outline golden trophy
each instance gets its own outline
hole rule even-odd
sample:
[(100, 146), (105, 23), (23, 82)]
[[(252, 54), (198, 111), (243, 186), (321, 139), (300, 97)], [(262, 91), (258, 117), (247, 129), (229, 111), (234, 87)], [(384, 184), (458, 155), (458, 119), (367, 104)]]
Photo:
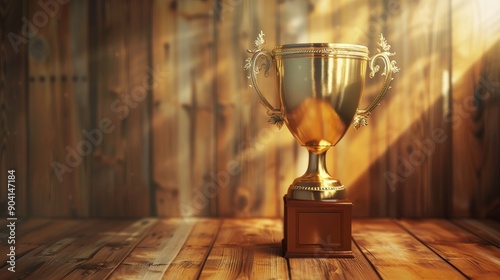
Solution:
[[(353, 257), (351, 247), (351, 223), (352, 203), (347, 199), (345, 186), (337, 179), (329, 174), (326, 167), (326, 153), (329, 148), (336, 145), (345, 134), (351, 123), (357, 128), (367, 125), (367, 118), (389, 89), (392, 79), (392, 74), (399, 71), (395, 61), (389, 58), (394, 55), (382, 34), (379, 38), (379, 52), (370, 58), (367, 46), (351, 44), (323, 43), (288, 44), (278, 46), (270, 52), (263, 49), (264, 35), (261, 31), (254, 44), (254, 50), (247, 50), (254, 55), (247, 59), (244, 69), (249, 71), (251, 84), (270, 117), (269, 122), (282, 127), (283, 121), (297, 141), (308, 150), (309, 156), (308, 166), (305, 174), (295, 179), (290, 186), (284, 198), (285, 204), (283, 252), (285, 257)], [(371, 78), (381, 69), (377, 61), (381, 61), (385, 65), (382, 73), (385, 77), (380, 92), (366, 109), (357, 109), (364, 89), (366, 72), (369, 66)], [(262, 69), (267, 76), (272, 65), (275, 67), (280, 108), (275, 108), (268, 102), (259, 89), (257, 82), (257, 76)]]

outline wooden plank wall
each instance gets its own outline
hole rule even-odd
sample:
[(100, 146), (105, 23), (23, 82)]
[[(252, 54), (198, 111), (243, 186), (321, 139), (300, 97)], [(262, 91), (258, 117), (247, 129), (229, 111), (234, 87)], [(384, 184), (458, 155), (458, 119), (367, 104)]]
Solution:
[(28, 188), (27, 133), (28, 122), (27, 117), (27, 99), (28, 81), (26, 76), (27, 70), (27, 40), (23, 33), (22, 24), (22, 17), (26, 12), (26, 1), (0, 1), (0, 125), (0, 179), (2, 183), (2, 189), (0, 193), (0, 214), (5, 215), (8, 204), (6, 184), (8, 177), (7, 170), (15, 170), (16, 180), (16, 190), (17, 214), (23, 216), (28, 215), (28, 203), (27, 192)]
[(387, 124), (388, 135), (387, 139), (389, 148), (385, 154), (389, 173), (384, 171), (384, 178), (389, 184), (388, 193), (394, 193), (388, 202), (395, 208), (389, 210), (397, 216), (411, 217), (428, 216), (447, 216), (452, 190), (452, 176), (449, 161), (451, 157), (451, 146), (450, 125), (443, 117), (450, 113), (448, 104), (450, 95), (449, 86), (451, 58), (450, 43), (452, 28), (450, 24), (450, 6), (448, 1), (433, 2), (429, 1), (406, 1), (402, 7), (387, 7), (395, 14), (387, 26), (387, 32), (394, 40), (392, 46), (398, 53), (399, 64), (405, 73), (394, 78), (399, 79), (393, 87), (387, 110), (387, 117), (394, 119), (393, 112), (404, 111), (401, 119), (390, 120)]
[(91, 215), (102, 217), (126, 217), (147, 215), (151, 213), (150, 166), (150, 95), (156, 79), (161, 79), (166, 75), (160, 70), (150, 66), (150, 19), (151, 9), (149, 1), (117, 1), (96, 1), (91, 4), (89, 31), (92, 37), (89, 44), (92, 51), (90, 59), (92, 91), (95, 91), (92, 102), (93, 112), (92, 126), (102, 137), (101, 143), (96, 143), (92, 156), (90, 195), (93, 199), (91, 203)]
[[(0, 179), (6, 181), (6, 169), (15, 167), (17, 174), (19, 215), (69, 217), (202, 216), (276, 217), (282, 216), (282, 198), (292, 180), (304, 172), (307, 160), (305, 149), (299, 147), (286, 128), (280, 130), (268, 124), (264, 108), (259, 103), (242, 68), (257, 34), (263, 29), (268, 51), (278, 44), (328, 41), (363, 44), (376, 54), (378, 34), (384, 33), (396, 54), (394, 58), (402, 69), (395, 77), (392, 89), (371, 117), (369, 126), (356, 131), (350, 130), (341, 142), (328, 153), (329, 170), (347, 186), (355, 216), (428, 217), (500, 217), (500, 178), (497, 171), (500, 160), (498, 124), (500, 120), (499, 93), (500, 8), (493, 1), (359, 0), (291, 0), (281, 1), (219, 0), (79, 1), (47, 0), (48, 6), (43, 6), (37, 1), (0, 1), (1, 25), (1, 120)], [(272, 75), (259, 80), (264, 94), (277, 106)], [(382, 78), (367, 80), (363, 106), (376, 95)], [(9, 34), (26, 36), (14, 49)], [(2, 210), (7, 202), (6, 192), (2, 191), (0, 197)]]
[(481, 1), (471, 2), (455, 0), (451, 2), (454, 13), (452, 20), (453, 30), (452, 39), (452, 71), (452, 114), (451, 119), (453, 143), (452, 147), (453, 193), (452, 216), (493, 216), (500, 217), (500, 174), (497, 169), (500, 164), (500, 149), (499, 145), (500, 133), (498, 126), (500, 119), (500, 18), (497, 3), (492, 1)]
[(61, 5), (56, 2), (47, 12), (36, 1), (29, 1), (27, 17), (32, 25), (34, 36), (29, 40), (28, 71), (29, 81), (28, 108), (28, 170), (29, 186), (28, 190), (30, 213), (42, 216), (89, 216), (89, 157), (85, 155), (91, 152), (81, 131), (89, 127), (90, 113), (88, 99), (88, 49), (85, 44), (87, 33), (87, 7), (78, 1)]

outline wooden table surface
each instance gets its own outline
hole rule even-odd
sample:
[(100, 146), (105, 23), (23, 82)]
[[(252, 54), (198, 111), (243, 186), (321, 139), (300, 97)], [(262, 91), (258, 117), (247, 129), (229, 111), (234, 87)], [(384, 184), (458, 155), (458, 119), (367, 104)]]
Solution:
[(175, 219), (146, 218), (134, 220), (65, 220), (33, 219), (16, 222), (15, 241), (16, 256), (14, 273), (9, 271), (7, 262), (9, 246), (7, 242), (10, 232), (3, 225), (0, 238), (1, 260), (0, 279), (467, 279), (500, 279), (500, 223), (490, 220), (440, 220), (426, 219), (414, 220), (370, 219), (353, 221), (353, 243), (354, 259), (285, 259), (281, 257), (282, 223), (281, 219)]

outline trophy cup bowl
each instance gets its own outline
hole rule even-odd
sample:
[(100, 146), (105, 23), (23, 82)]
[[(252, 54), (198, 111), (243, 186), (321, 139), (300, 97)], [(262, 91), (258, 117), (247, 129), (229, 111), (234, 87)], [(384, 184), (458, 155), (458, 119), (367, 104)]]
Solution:
[[(308, 200), (337, 200), (346, 198), (346, 190), (340, 181), (329, 174), (326, 167), (326, 153), (329, 148), (336, 145), (344, 136), (353, 120), (356, 129), (367, 124), (367, 119), (371, 112), (379, 103), (389, 88), (393, 73), (399, 71), (395, 61), (391, 61), (389, 57), (395, 54), (389, 52), (390, 47), (381, 34), (379, 45), (382, 51), (369, 59), (367, 46), (351, 44), (321, 43), (289, 44), (278, 46), (270, 53), (262, 49), (265, 35), (261, 32), (254, 44), (256, 49), (248, 51), (254, 55), (246, 61), (245, 69), (250, 69), (250, 80), (262, 104), (267, 108), (271, 123), (280, 127), (284, 122), (293, 136), (309, 153), (309, 161), (306, 173), (293, 181), (288, 190), (287, 197), (291, 199)], [(370, 77), (380, 70), (380, 66), (374, 63), (379, 58), (385, 65), (384, 73), (385, 79), (381, 90), (373, 102), (365, 109), (357, 109), (364, 89), (367, 66), (371, 69)], [(256, 78), (262, 67), (268, 75), (273, 60), (275, 63), (280, 109), (275, 109), (260, 92)]]

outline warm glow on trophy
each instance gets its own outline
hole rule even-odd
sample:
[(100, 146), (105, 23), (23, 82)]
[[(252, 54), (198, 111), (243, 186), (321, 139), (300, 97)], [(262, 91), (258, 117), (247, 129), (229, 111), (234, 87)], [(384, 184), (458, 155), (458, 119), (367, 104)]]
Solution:
[[(247, 50), (254, 55), (247, 60), (244, 68), (250, 72), (249, 79), (262, 104), (267, 108), (271, 123), (282, 127), (283, 121), (297, 141), (309, 151), (309, 162), (305, 174), (295, 179), (290, 186), (284, 198), (285, 203), (283, 252), (285, 257), (353, 257), (351, 247), (351, 223), (352, 203), (347, 199), (345, 186), (338, 180), (329, 174), (326, 167), (326, 153), (329, 148), (336, 145), (344, 135), (352, 122), (356, 129), (367, 124), (367, 118), (387, 92), (394, 73), (399, 71), (395, 61), (390, 59), (390, 46), (381, 34), (378, 53), (369, 58), (368, 48), (362, 45), (329, 43), (287, 44), (275, 47), (271, 53), (263, 49), (265, 35), (261, 32), (254, 44), (255, 50)], [(385, 67), (381, 75), (385, 76), (381, 90), (371, 104), (364, 109), (357, 109), (364, 89), (366, 72), (368, 65), (371, 78), (381, 69), (376, 60), (382, 61)], [(273, 62), (276, 71), (280, 108), (276, 109), (268, 102), (259, 89), (257, 82), (257, 74), (263, 69), (267, 76)]]

